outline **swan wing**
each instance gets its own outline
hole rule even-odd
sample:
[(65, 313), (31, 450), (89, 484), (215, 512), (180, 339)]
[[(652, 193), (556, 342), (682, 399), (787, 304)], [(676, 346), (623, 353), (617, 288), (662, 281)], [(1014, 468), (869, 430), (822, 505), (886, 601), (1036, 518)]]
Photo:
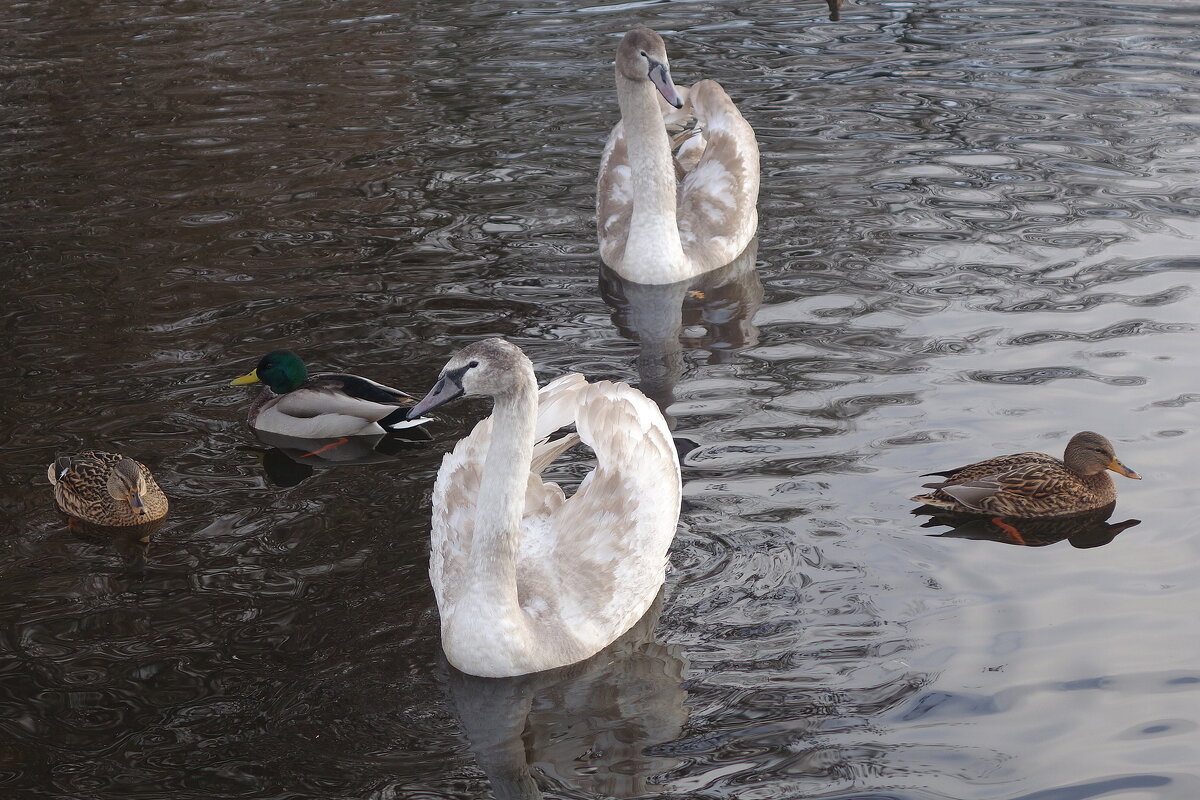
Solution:
[[(474, 531), (474, 522), (484, 463), (491, 440), (493, 420), (490, 416), (483, 420), (444, 457), (433, 488), (430, 570), (431, 582), (439, 599), (448, 587), (462, 586)], [(577, 403), (576, 396), (588, 383), (579, 373), (568, 373), (539, 390), (539, 405), (535, 436), (541, 440), (574, 421)], [(538, 473), (558, 455), (577, 441), (577, 437), (570, 435), (560, 440), (539, 442), (534, 448), (533, 461), (537, 471), (531, 471), (526, 500), (525, 518), (540, 518), (551, 512), (563, 499), (562, 490), (555, 484), (542, 482)]]
[(601, 257), (605, 264), (619, 264), (624, 251), (633, 209), (633, 197), (632, 174), (623, 122), (618, 122), (611, 131), (602, 154), (597, 189), (597, 228)]
[(695, 166), (683, 179), (678, 199), (678, 223), (682, 246), (689, 260), (705, 269), (715, 269), (732, 261), (752, 238), (757, 227), (757, 200), (759, 185), (759, 149), (753, 131), (721, 86), (714, 81), (704, 79), (691, 88), (691, 97), (698, 124), (703, 129), (704, 150)]
[(542, 440), (556, 431), (575, 422), (577, 412), (579, 392), (588, 386), (586, 378), (578, 373), (569, 373), (549, 383), (539, 391), (538, 419), (535, 428), (535, 440)]
[(594, 450), (598, 463), (571, 498), (560, 503), (549, 515), (526, 521), (518, 566), (522, 581), (522, 605), (535, 617), (538, 609), (553, 609), (555, 627), (574, 640), (581, 651), (602, 648), (634, 624), (652, 603), (664, 579), (668, 549), (675, 534), (681, 502), (681, 481), (677, 452), (660, 410), (640, 392), (624, 384), (596, 382), (580, 389), (575, 420), (580, 439)]
[(453, 449), (444, 456), (435, 481), (432, 497), (430, 579), (440, 606), (450, 588), (463, 586), (474, 532), (475, 513), (485, 457), (490, 443), (493, 419), (489, 416), (477, 424), (469, 435), (459, 440)]
[(687, 174), (694, 170), (699, 163), (707, 147), (707, 141), (700, 128), (687, 128), (672, 138), (672, 142), (675, 146), (675, 162), (680, 181), (685, 180)]

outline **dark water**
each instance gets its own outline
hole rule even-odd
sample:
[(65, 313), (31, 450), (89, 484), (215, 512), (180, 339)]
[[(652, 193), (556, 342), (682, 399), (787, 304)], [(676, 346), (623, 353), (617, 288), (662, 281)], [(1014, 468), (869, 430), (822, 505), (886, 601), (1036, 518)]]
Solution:
[[(851, 2), (832, 24), (822, 2), (420, 3), (192, 1), (108, 4), (36, 1), (5, 6), (0, 55), (4, 390), (0, 612), (0, 796), (19, 798), (479, 798), (496, 785), (519, 795), (536, 782), (549, 797), (854, 798), (861, 800), (1190, 800), (1200, 795), (1200, 544), (1193, 521), (1200, 213), (1200, 8), (1190, 1)], [(291, 346), (320, 368), (345, 369), (421, 393), (453, 350), (485, 334), (503, 334), (527, 350), (544, 380), (569, 370), (640, 382), (669, 408), (685, 441), (685, 509), (660, 614), (598, 661), (552, 678), (486, 685), (450, 673), (442, 661), (426, 567), (429, 488), (442, 452), (487, 409), (479, 403), (453, 408), (433, 436), (366, 465), (321, 465), (282, 477), (263, 468), (291, 461), (250, 437), (242, 421), (248, 393), (225, 385), (269, 348)], [(677, 80), (720, 79), (760, 134), (764, 172), (757, 268), (687, 293), (636, 290), (599, 278), (591, 213), (599, 150), (616, 113), (609, 64), (618, 33), (645, 22), (665, 33)], [(1143, 482), (1122, 481), (1113, 523), (1141, 519), (1095, 547), (1062, 538), (1029, 548), (921, 528), (909, 511), (920, 473), (1019, 448), (1059, 451), (1073, 431), (1103, 431)], [(93, 446), (121, 449), (149, 464), (172, 498), (172, 516), (147, 544), (68, 531), (43, 478), (54, 453)]]

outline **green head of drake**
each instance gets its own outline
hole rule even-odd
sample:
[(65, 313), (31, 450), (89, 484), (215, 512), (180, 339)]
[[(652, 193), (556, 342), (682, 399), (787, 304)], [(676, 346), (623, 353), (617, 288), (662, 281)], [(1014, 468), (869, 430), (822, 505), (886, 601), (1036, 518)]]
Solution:
[(254, 370), (249, 373), (231, 381), (231, 385), (244, 385), (262, 382), (277, 394), (284, 394), (298, 388), (308, 380), (307, 368), (298, 355), (288, 350), (275, 350), (263, 356)]

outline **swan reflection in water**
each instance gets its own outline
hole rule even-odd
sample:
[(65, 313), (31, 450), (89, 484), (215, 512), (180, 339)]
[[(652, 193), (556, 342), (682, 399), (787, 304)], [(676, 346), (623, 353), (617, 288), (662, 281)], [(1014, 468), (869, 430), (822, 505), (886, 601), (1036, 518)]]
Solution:
[(708, 350), (710, 364), (731, 363), (737, 352), (757, 343), (758, 331), (752, 320), (763, 300), (763, 288), (756, 269), (758, 240), (753, 238), (740, 255), (726, 266), (677, 283), (659, 285), (641, 284), (626, 280), (607, 267), (600, 268), (600, 294), (613, 309), (612, 320), (623, 337), (640, 343), (637, 367), (640, 382), (638, 388), (660, 407), (673, 430), (676, 422), (667, 409), (674, 401), (674, 390), (684, 371), (684, 347)]
[(675, 758), (646, 754), (647, 748), (679, 738), (686, 720), (685, 692), (681, 686), (685, 663), (672, 647), (655, 642), (653, 636), (661, 608), (661, 596), (633, 628), (591, 659), (562, 668), (510, 678), (479, 678), (449, 668), (449, 691), (472, 752), (488, 778), (497, 800), (539, 800), (543, 798), (531, 766), (536, 765), (544, 783), (606, 797), (628, 798), (657, 790), (652, 777), (676, 766)]
[(949, 512), (926, 505), (913, 509), (913, 514), (930, 514), (931, 518), (920, 527), (927, 528), (945, 526), (953, 529), (933, 536), (992, 541), (1020, 546), (1040, 547), (1066, 540), (1075, 548), (1084, 549), (1102, 546), (1111, 543), (1122, 531), (1140, 524), (1141, 520), (1131, 519), (1115, 523), (1107, 522), (1115, 509), (1115, 502), (1098, 509), (1080, 514), (1054, 518), (1022, 519), (995, 517)]
[(243, 448), (257, 456), (270, 483), (281, 488), (289, 488), (297, 485), (313, 475), (316, 466), (373, 464), (388, 461), (431, 440), (431, 435), (420, 426), (385, 435), (310, 439), (294, 437), (258, 430), (254, 431), (256, 438), (268, 448)]

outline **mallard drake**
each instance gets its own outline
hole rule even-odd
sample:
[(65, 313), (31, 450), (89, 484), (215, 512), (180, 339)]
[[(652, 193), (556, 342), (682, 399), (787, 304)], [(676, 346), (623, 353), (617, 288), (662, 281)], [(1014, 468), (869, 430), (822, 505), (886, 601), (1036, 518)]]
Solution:
[(349, 436), (375, 435), (426, 423), (428, 418), (407, 419), (407, 410), (417, 402), (408, 394), (365, 378), (347, 374), (325, 373), (309, 376), (306, 366), (299, 356), (288, 350), (275, 350), (262, 357), (253, 371), (231, 381), (231, 385), (266, 384), (248, 411), (247, 423), (253, 429), (295, 437), (313, 439)]
[(89, 449), (77, 454), (60, 456), (48, 466), (47, 477), (54, 487), (55, 501), (64, 513), (95, 525), (124, 527), (144, 524), (162, 519), (168, 512), (168, 500), (148, 469), (141, 463), (119, 454)]
[(946, 481), (923, 484), (935, 492), (911, 498), (937, 508), (963, 512), (1022, 518), (1052, 517), (1077, 513), (1104, 506), (1115, 501), (1116, 489), (1108, 470), (1133, 479), (1141, 478), (1117, 459), (1112, 444), (1100, 434), (1086, 431), (1075, 434), (1068, 443), (1062, 461), (1044, 453), (1028, 452), (1001, 456), (943, 472), (926, 473), (944, 477)]

